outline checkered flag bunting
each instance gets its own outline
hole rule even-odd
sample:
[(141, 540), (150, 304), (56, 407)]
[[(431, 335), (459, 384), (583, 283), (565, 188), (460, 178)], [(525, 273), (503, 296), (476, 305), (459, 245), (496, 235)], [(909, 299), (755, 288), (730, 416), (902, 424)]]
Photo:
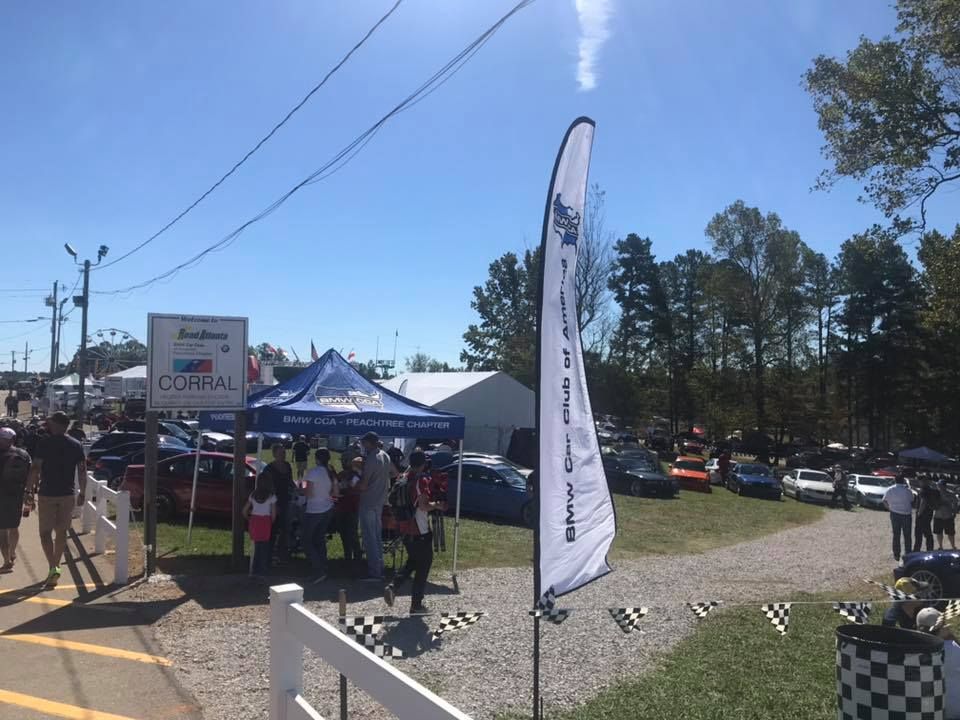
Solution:
[(781, 636), (785, 636), (789, 627), (789, 623), (791, 603), (774, 603), (761, 606), (761, 609)]
[(833, 603), (833, 609), (837, 611), (844, 619), (856, 624), (867, 624), (872, 610), (872, 605), (868, 602), (841, 602)]
[(687, 607), (691, 610), (698, 619), (704, 619), (713, 608), (718, 607), (721, 601), (708, 601), (710, 602), (692, 603), (687, 603)]
[(452, 632), (469, 626), (478, 622), (486, 613), (482, 612), (458, 612), (456, 613), (442, 613), (440, 617), (440, 626), (431, 636), (431, 640), (437, 640), (446, 632)]
[(572, 612), (569, 610), (556, 608), (556, 595), (552, 585), (542, 596), (537, 602), (535, 608), (529, 613), (535, 617), (542, 617), (554, 624), (558, 625), (565, 621)]
[(373, 654), (380, 658), (396, 658), (401, 659), (405, 657), (405, 656), (402, 650), (386, 643), (378, 642), (372, 647), (368, 648)]
[(895, 588), (879, 582), (871, 580), (866, 580), (865, 582), (872, 584), (881, 588), (888, 596), (893, 601), (900, 601), (917, 599), (914, 595), (908, 594)]
[(386, 643), (379, 639), (385, 619), (383, 616), (358, 616), (352, 617), (340, 618), (340, 622), (344, 627), (344, 632), (358, 643), (380, 658), (404, 658), (403, 651)]
[(946, 607), (944, 610), (942, 615), (944, 620), (950, 620), (957, 617), (960, 617), (960, 600), (954, 599), (948, 602)]
[(648, 612), (648, 608), (644, 607), (630, 607), (626, 608), (609, 608), (609, 613), (624, 633), (629, 633), (636, 629), (639, 622)]

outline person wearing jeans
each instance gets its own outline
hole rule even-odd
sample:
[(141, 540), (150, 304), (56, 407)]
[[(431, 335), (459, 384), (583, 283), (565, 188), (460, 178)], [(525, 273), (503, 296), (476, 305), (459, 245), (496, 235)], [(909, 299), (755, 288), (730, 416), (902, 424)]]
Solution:
[(307, 473), (305, 494), (307, 499), (305, 508), (302, 537), (304, 548), (315, 575), (311, 582), (320, 582), (326, 579), (327, 557), (326, 534), (333, 514), (334, 500), (337, 490), (330, 464), (330, 452), (326, 449), (319, 449), (316, 453), (316, 466)]
[(903, 548), (907, 553), (911, 549), (913, 493), (905, 483), (905, 479), (902, 475), (898, 475), (894, 484), (886, 490), (883, 496), (883, 504), (889, 510), (893, 537), (892, 548), (895, 561), (899, 561), (901, 557), (901, 535), (903, 539)]
[(396, 590), (413, 576), (410, 614), (426, 614), (428, 610), (423, 603), (428, 576), (433, 562), (433, 539), (429, 515), (431, 511), (444, 509), (445, 503), (432, 501), (430, 491), (433, 481), (430, 473), (426, 471), (427, 459), (422, 451), (411, 452), (409, 460), (410, 467), (405, 476), (394, 490), (396, 497), (402, 494), (406, 498), (411, 518), (400, 528), (404, 535), (404, 543), (407, 554), (407, 561), (402, 569), (384, 590), (384, 598), (388, 605), (393, 606)]
[(362, 543), (367, 559), (367, 576), (362, 579), (368, 582), (382, 582), (384, 570), (382, 540), (382, 515), (390, 484), (391, 459), (381, 448), (377, 433), (369, 432), (361, 438), (361, 445), (364, 451), (364, 459), (360, 482), (356, 486), (359, 493), (359, 520), (362, 536)]

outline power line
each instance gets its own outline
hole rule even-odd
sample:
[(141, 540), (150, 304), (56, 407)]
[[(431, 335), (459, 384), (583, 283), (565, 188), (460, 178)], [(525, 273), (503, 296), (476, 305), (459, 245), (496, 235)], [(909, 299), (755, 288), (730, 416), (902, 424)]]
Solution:
[(222, 176), (192, 203), (158, 231), (137, 246), (106, 264), (100, 265), (98, 269), (104, 269), (116, 264), (142, 249), (165, 232), (196, 207), (233, 174), (255, 153), (298, 111), (304, 106), (317, 91), (323, 87), (326, 83), (373, 34), (395, 11), (404, 0), (397, 0), (393, 5), (313, 88), (251, 149)]
[(222, 238), (182, 263), (146, 281), (123, 288), (109, 291), (93, 291), (99, 295), (115, 295), (128, 293), (145, 288), (157, 282), (169, 278), (200, 261), (209, 254), (228, 247), (244, 230), (273, 213), (291, 197), (305, 186), (326, 178), (339, 170), (356, 155), (389, 120), (422, 100), (443, 84), (454, 74), (515, 14), (536, 0), (522, 0), (449, 61), (413, 92), (319, 168), (298, 183), (263, 210)]
[(0, 292), (23, 292), (27, 293), (40, 292), (44, 292), (47, 290), (44, 288), (0, 288)]

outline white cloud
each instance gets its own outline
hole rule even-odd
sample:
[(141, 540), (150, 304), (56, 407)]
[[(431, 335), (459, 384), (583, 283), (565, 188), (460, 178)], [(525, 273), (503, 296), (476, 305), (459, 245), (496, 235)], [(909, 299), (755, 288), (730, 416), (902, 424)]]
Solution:
[(609, 21), (613, 13), (613, 0), (575, 0), (580, 32), (578, 43), (579, 58), (577, 68), (577, 79), (580, 89), (584, 91), (592, 90), (596, 87), (597, 77), (596, 67), (598, 54), (610, 35)]

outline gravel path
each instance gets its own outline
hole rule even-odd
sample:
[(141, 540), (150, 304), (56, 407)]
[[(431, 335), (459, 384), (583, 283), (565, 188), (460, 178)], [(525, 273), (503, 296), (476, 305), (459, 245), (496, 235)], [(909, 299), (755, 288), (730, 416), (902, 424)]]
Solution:
[[(560, 606), (578, 608), (562, 626), (545, 625), (541, 642), (542, 691), (549, 708), (572, 706), (624, 676), (648, 670), (656, 658), (693, 630), (696, 620), (683, 602), (713, 600), (766, 602), (783, 599), (797, 591), (847, 590), (861, 579), (891, 570), (887, 513), (860, 510), (854, 513), (829, 510), (819, 522), (734, 546), (682, 557), (649, 556), (621, 562), (614, 573), (565, 598)], [(531, 682), (531, 621), (526, 612), (532, 593), (532, 574), (527, 568), (465, 570), (459, 578), (461, 595), (441, 586), (430, 586), (427, 600), (434, 611), (483, 610), (492, 613), (471, 628), (447, 635), (440, 645), (424, 646), (435, 619), (406, 618), (388, 626), (386, 639), (412, 656), (392, 663), (474, 718), (487, 719), (510, 707), (527, 712)], [(177, 668), (179, 677), (204, 708), (206, 720), (242, 720), (267, 717), (268, 611), (262, 603), (264, 590), (248, 590), (238, 580), (220, 581), (218, 587), (207, 586), (207, 609), (201, 613), (195, 599), (183, 604), (156, 625), (160, 641)], [(337, 673), (308, 652), (305, 656), (305, 694), (323, 717), (338, 717)], [(643, 604), (651, 609), (641, 624), (644, 633), (623, 634), (603, 608)], [(380, 718), (393, 716), (358, 690), (350, 692), (350, 718)], [(353, 599), (365, 592), (369, 600), (349, 604), (350, 616), (386, 612), (376, 588), (358, 587), (349, 590)], [(311, 601), (306, 604), (320, 616), (335, 622), (337, 609), (331, 598)], [(405, 611), (407, 598), (399, 597), (395, 609)], [(145, 592), (164, 593), (163, 587), (147, 588)], [(242, 605), (209, 609), (215, 605)]]

